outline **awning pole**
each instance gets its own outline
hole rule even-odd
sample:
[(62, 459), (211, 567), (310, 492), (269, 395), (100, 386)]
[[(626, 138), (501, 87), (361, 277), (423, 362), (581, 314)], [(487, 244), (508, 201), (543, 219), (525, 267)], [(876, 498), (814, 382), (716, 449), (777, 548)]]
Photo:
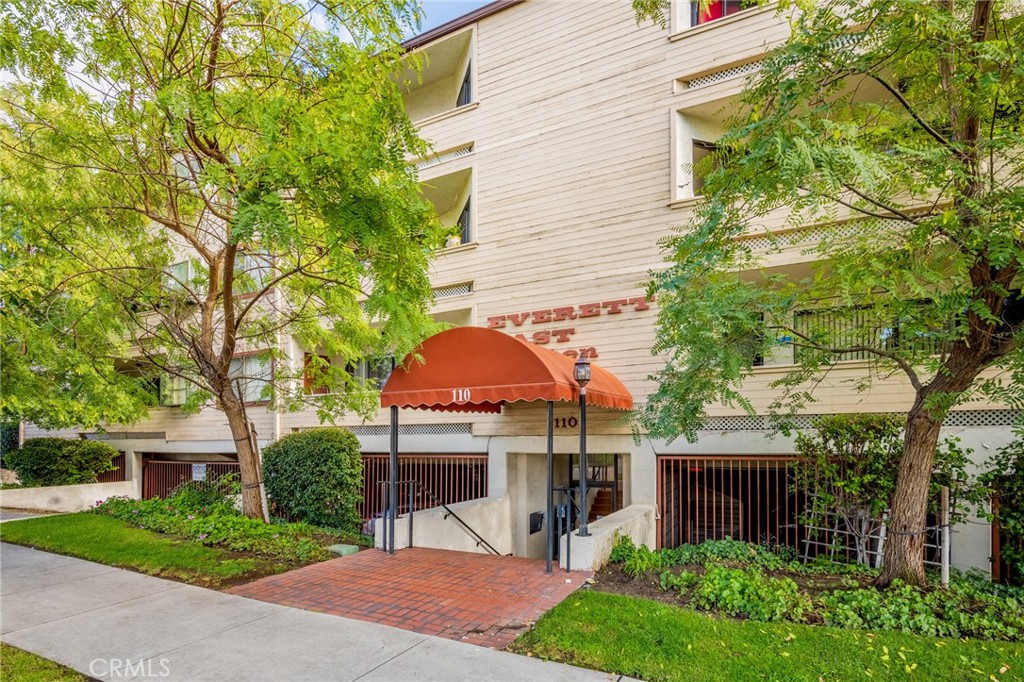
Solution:
[(586, 393), (585, 388), (581, 387), (579, 392), (580, 414), (580, 478), (579, 483), (580, 505), (580, 514), (579, 537), (586, 537), (590, 535), (588, 529), (588, 481), (587, 440), (586, 409)]
[(388, 537), (389, 541), (388, 552), (393, 555), (395, 551), (395, 522), (397, 510), (398, 443), (398, 405), (391, 405), (391, 423), (389, 469), (389, 505), (387, 522), (389, 527)]
[(546, 509), (545, 520), (547, 541), (546, 560), (546, 573), (552, 573), (553, 551), (554, 532), (553, 523), (553, 430), (554, 423), (553, 408), (553, 401), (547, 401), (547, 472)]

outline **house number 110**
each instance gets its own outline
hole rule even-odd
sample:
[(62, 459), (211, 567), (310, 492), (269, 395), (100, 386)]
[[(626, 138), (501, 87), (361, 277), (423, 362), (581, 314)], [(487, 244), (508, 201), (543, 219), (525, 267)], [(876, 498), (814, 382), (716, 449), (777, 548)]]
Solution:
[(578, 425), (578, 419), (575, 417), (563, 417), (559, 418), (554, 418), (554, 426), (557, 428), (576, 428)]
[(453, 401), (458, 402), (466, 402), (471, 400), (471, 390), (467, 388), (465, 389), (453, 389)]

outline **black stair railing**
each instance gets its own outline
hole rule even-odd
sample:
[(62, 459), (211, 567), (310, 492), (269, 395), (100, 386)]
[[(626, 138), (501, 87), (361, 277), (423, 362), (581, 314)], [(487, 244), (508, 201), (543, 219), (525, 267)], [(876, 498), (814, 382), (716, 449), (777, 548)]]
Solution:
[[(409, 532), (408, 547), (413, 547), (414, 514), (416, 506), (416, 497), (415, 493), (417, 489), (428, 497), (434, 507), (441, 507), (445, 512), (442, 520), (446, 520), (450, 517), (457, 521), (461, 526), (475, 541), (477, 547), (482, 547), (489, 553), (500, 557), (501, 553), (445, 503), (417, 479), (405, 481), (399, 481), (398, 485), (407, 487), (408, 500)], [(388, 538), (388, 524), (384, 524), (384, 549), (389, 548), (389, 539), (393, 544), (394, 538)], [(386, 485), (387, 481), (380, 481), (378, 485)], [(385, 490), (385, 509), (388, 508)], [(401, 504), (399, 504), (398, 513), (401, 513)]]

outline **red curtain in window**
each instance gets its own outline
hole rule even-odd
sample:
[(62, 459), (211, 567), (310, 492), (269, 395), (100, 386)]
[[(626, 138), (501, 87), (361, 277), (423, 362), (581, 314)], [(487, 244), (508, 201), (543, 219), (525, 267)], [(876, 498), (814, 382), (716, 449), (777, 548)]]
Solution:
[(706, 11), (701, 14), (698, 23), (703, 24), (738, 12), (746, 6), (751, 6), (739, 0), (717, 0), (709, 3)]
[[(321, 365), (313, 364), (313, 355), (308, 353), (304, 355), (304, 390), (307, 395), (321, 395), (329, 393), (329, 388), (323, 385), (317, 386), (316, 383), (323, 378), (326, 369)], [(324, 363), (329, 365), (331, 360), (326, 356), (316, 356)]]

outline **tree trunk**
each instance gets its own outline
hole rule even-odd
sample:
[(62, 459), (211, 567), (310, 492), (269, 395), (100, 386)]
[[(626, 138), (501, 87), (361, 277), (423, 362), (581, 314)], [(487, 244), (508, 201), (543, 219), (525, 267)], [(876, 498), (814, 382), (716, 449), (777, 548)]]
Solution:
[(242, 404), (228, 387), (229, 396), (220, 399), (233, 438), (240, 467), (242, 490), (242, 511), (247, 517), (262, 519), (265, 523), (270, 521), (264, 501), (261, 463), (250, 430), (250, 425), (246, 417)]
[(914, 585), (926, 585), (923, 550), (929, 487), (940, 430), (942, 422), (932, 418), (928, 410), (923, 408), (923, 399), (920, 395), (908, 415), (903, 449), (897, 476), (897, 487), (890, 505), (890, 514), (884, 550), (882, 572), (875, 582), (876, 586), (885, 587), (897, 578)]

